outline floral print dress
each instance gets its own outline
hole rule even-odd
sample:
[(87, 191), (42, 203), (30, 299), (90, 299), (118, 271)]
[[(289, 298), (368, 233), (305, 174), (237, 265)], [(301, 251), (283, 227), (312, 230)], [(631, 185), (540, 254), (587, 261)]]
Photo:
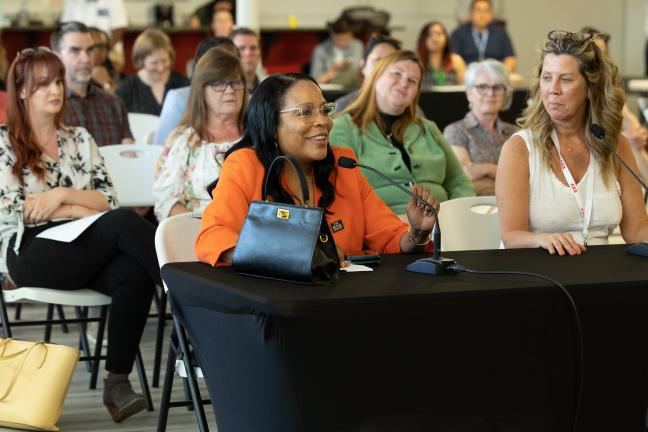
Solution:
[(168, 217), (171, 210), (176, 203), (186, 207), (190, 212), (201, 213), (212, 199), (205, 188), (219, 177), (225, 154), (236, 142), (211, 143), (201, 139), (193, 128), (189, 126), (182, 126), (175, 129), (170, 135), (165, 144), (161, 156), (156, 180), (153, 187), (153, 194), (156, 202), (154, 209), (157, 220), (162, 221)]
[(17, 159), (10, 141), (7, 126), (3, 124), (0, 128), (0, 261), (4, 263), (8, 246), (11, 238), (17, 235), (13, 251), (18, 255), (25, 226), (23, 221), (25, 196), (32, 193), (45, 192), (56, 187), (62, 187), (83, 190), (95, 190), (104, 194), (112, 209), (118, 206), (115, 190), (93, 137), (83, 127), (62, 128), (57, 131), (58, 161), (43, 153), (41, 159), (46, 172), (44, 181), (40, 181), (34, 173), (27, 169), (23, 169), (22, 182), (12, 174), (12, 169)]

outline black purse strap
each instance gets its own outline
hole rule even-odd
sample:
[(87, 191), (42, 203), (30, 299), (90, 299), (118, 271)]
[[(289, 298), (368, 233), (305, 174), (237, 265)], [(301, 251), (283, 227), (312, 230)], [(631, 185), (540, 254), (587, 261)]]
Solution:
[(302, 191), (302, 196), (304, 199), (303, 204), (308, 208), (309, 198), (309, 191), (304, 173), (296, 162), (291, 156), (279, 155), (272, 162), (270, 166), (265, 175), (263, 186), (262, 195), (263, 199), (267, 201), (267, 183), (270, 176), (275, 166), (279, 161), (283, 160), (288, 161), (295, 171), (298, 176)]

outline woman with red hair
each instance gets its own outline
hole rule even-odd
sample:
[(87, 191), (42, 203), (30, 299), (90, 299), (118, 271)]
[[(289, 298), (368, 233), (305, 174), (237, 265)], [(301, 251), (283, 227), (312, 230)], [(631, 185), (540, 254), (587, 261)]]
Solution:
[(459, 55), (452, 52), (447, 31), (441, 22), (437, 21), (433, 21), (424, 25), (419, 35), (417, 46), (417, 53), (425, 68), (425, 72), (422, 81), (422, 87), (437, 85), (444, 85), (463, 84), (463, 79), (466, 66), (464, 61)]
[[(154, 247), (154, 227), (130, 210), (118, 209), (114, 189), (94, 140), (83, 127), (65, 127), (61, 122), (61, 110), (65, 102), (64, 66), (58, 56), (45, 47), (20, 51), (10, 67), (7, 82), (8, 97), (7, 124), (0, 126), (0, 259), (5, 260), (11, 277), (18, 286), (39, 286), (64, 290), (90, 288), (112, 297), (106, 365), (107, 375), (105, 380), (103, 400), (113, 418), (117, 422), (146, 408), (145, 398), (134, 392), (128, 379), (147, 317), (155, 284), (161, 282)], [(36, 237), (44, 230), (73, 219), (100, 213), (106, 212), (72, 242), (67, 243)]]

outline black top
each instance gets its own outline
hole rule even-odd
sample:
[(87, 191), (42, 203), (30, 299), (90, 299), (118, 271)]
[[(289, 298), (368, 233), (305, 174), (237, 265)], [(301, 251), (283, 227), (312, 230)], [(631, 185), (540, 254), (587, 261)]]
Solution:
[(122, 81), (116, 91), (116, 94), (122, 97), (126, 106), (127, 112), (132, 113), (142, 113), (160, 116), (164, 100), (168, 91), (172, 89), (189, 86), (191, 81), (186, 77), (174, 71), (172, 71), (165, 87), (164, 96), (160, 105), (156, 100), (152, 92), (151, 88), (142, 81), (137, 74), (131, 75)]
[(409, 170), (411, 171), (411, 163), (409, 155), (406, 150), (403, 143), (397, 140), (392, 134), (392, 130), (393, 124), (403, 115), (392, 115), (386, 114), (381, 112), (380, 114), (385, 125), (385, 131), (387, 139), (400, 151), (403, 161)]

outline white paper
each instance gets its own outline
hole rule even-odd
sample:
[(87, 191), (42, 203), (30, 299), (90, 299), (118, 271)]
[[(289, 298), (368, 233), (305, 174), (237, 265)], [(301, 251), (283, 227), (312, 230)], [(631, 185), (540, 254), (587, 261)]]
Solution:
[(341, 268), (342, 271), (351, 272), (372, 272), (373, 270), (372, 268), (367, 266), (356, 264), (350, 264), (349, 266)]
[(36, 237), (64, 242), (72, 242), (106, 212), (101, 212), (94, 215), (82, 218), (63, 224), (48, 229), (38, 234)]

